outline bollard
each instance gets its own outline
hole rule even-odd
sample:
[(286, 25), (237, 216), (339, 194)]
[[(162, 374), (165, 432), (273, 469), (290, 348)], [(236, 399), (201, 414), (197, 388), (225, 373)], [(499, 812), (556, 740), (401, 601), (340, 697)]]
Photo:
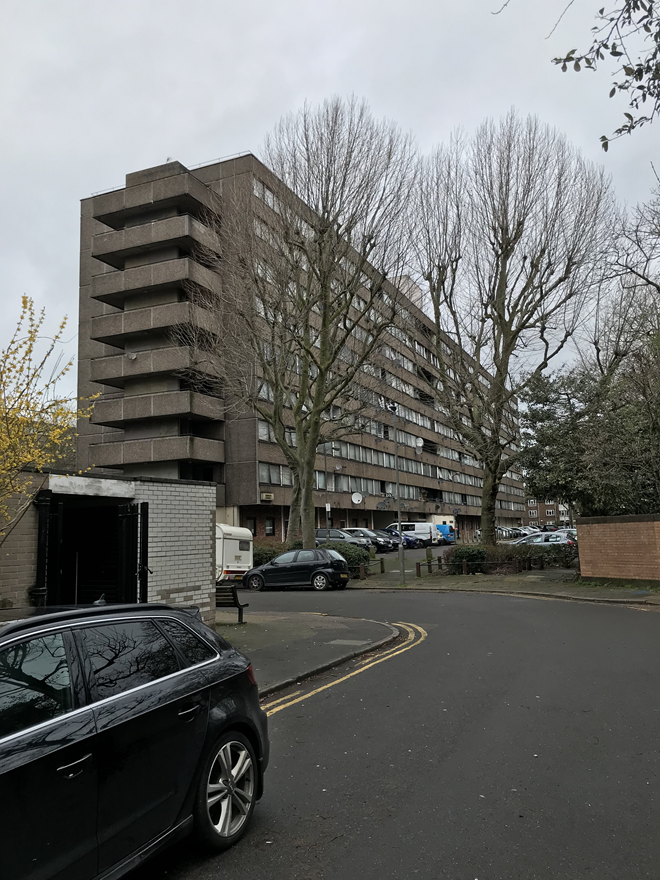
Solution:
[(467, 561), (465, 560), (463, 560), (462, 567), (462, 573), (463, 575), (467, 575), (468, 571), (467, 565)]
[(363, 580), (366, 579), (365, 567), (364, 563), (360, 563), (359, 568), (359, 579)]
[(385, 571), (385, 564), (384, 557), (381, 557), (380, 560), (380, 572), (382, 575)]
[(544, 570), (544, 557), (542, 553), (541, 556), (539, 558), (539, 568), (540, 570)]
[(416, 569), (416, 576), (417, 578), (421, 578), (421, 565), (420, 561), (415, 563)]

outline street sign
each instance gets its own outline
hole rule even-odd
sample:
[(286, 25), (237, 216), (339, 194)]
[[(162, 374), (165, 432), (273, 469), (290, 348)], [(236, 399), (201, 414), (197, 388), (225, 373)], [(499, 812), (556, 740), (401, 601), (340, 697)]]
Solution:
[(325, 505), (325, 509), (327, 513), (330, 513), (331, 509), (331, 506), (329, 502), (328, 501)]

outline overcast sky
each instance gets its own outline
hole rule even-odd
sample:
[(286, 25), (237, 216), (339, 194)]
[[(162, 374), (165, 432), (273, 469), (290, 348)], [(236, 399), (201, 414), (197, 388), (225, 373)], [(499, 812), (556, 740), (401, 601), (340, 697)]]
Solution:
[(499, 117), (513, 106), (559, 128), (588, 157), (606, 167), (620, 199), (630, 204), (647, 199), (654, 181), (651, 165), (660, 133), (660, 121), (612, 144), (608, 155), (601, 152), (599, 136), (614, 131), (626, 107), (622, 99), (608, 99), (608, 72), (561, 73), (549, 60), (573, 47), (586, 47), (599, 0), (576, 0), (551, 38), (547, 39), (567, 0), (515, 0), (499, 15), (492, 15), (502, 0), (203, 0), (114, 0), (106, 4), (83, 0), (0, 0), (2, 27), (0, 34), (1, 106), (0, 127), (2, 229), (0, 259), (2, 299), (1, 344), (18, 316), (22, 292), (46, 307), (53, 324), (66, 313), (70, 318), (68, 351), (75, 353), (78, 291), (79, 199), (123, 184), (125, 174), (175, 158), (188, 167), (247, 150), (258, 153), (264, 135), (284, 113), (335, 94), (365, 97), (376, 115), (391, 117), (415, 134), (423, 151), (445, 138), (459, 125), (470, 131), (487, 116)]

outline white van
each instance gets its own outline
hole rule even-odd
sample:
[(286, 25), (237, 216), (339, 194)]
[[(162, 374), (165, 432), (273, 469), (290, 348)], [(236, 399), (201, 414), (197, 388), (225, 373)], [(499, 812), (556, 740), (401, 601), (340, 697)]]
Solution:
[(243, 575), (253, 567), (253, 535), (249, 529), (222, 524), (216, 524), (216, 583), (242, 580)]
[[(439, 543), (439, 534), (434, 524), (425, 522), (401, 522), (401, 529), (403, 533), (414, 534), (414, 537), (423, 542), (425, 546)], [(398, 530), (398, 523), (394, 522), (387, 527), (389, 529)]]

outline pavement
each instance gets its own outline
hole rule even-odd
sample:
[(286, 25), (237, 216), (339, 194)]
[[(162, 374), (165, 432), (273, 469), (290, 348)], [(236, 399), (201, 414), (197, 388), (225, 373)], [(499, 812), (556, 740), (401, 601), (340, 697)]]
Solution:
[[(255, 593), (241, 591), (241, 601), (252, 602), (253, 610), (246, 608), (244, 624), (238, 624), (236, 610), (216, 610), (216, 630), (251, 659), (262, 697), (348, 661), (361, 654), (376, 650), (397, 637), (398, 630), (386, 621), (299, 610), (306, 605), (305, 600), (296, 602), (293, 597), (307, 595), (304, 591), (286, 591), (297, 610), (263, 611)], [(414, 554), (425, 559), (423, 552), (413, 553), (406, 559), (406, 584), (402, 587), (398, 570), (371, 576), (364, 581), (352, 580), (347, 591), (358, 590), (388, 592), (487, 593), (512, 595), (542, 599), (552, 599), (634, 606), (647, 606), (647, 610), (660, 610), (660, 593), (642, 589), (593, 585), (578, 581), (573, 569), (549, 569), (510, 575), (467, 575), (449, 576), (436, 573), (415, 578)]]
[[(246, 607), (244, 624), (238, 624), (236, 611), (216, 611), (216, 631), (235, 647), (251, 659), (261, 697), (347, 661), (363, 653), (377, 649), (398, 637), (398, 630), (388, 623), (365, 619), (341, 617), (316, 612), (252, 612)], [(241, 602), (249, 601), (254, 594), (241, 592)]]
[(416, 578), (414, 562), (408, 559), (406, 563), (406, 583), (402, 585), (399, 570), (371, 575), (365, 581), (351, 580), (348, 589), (403, 590), (427, 590), (441, 592), (480, 592), (514, 594), (571, 600), (660, 606), (660, 592), (635, 586), (610, 586), (580, 581), (574, 569), (552, 569), (525, 571), (518, 574), (504, 575), (487, 574), (445, 575), (435, 572), (429, 575), (422, 565), (423, 573), (421, 578)]

